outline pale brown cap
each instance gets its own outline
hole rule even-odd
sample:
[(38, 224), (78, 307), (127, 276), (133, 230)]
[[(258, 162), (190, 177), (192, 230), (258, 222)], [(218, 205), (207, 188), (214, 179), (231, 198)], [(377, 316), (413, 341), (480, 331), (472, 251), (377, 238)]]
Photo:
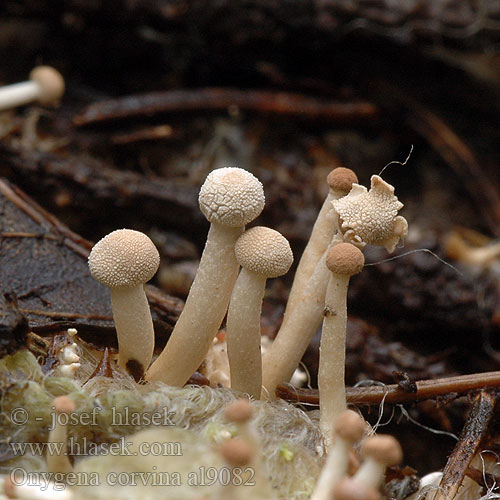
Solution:
[(30, 71), (30, 80), (36, 81), (40, 87), (41, 93), (38, 99), (41, 104), (50, 105), (57, 103), (65, 92), (65, 83), (61, 74), (53, 68), (49, 66), (39, 66)]
[(330, 248), (327, 253), (326, 260), (326, 266), (332, 273), (350, 276), (360, 273), (363, 268), (365, 261), (363, 253), (355, 246), (349, 243), (339, 243)]
[(199, 203), (200, 209), (210, 223), (218, 223), (232, 227), (239, 227), (244, 226), (256, 218), (263, 211), (265, 200), (263, 187), (260, 181), (251, 173), (240, 168), (232, 167), (224, 167), (212, 171), (207, 177), (199, 192)]
[(286, 273), (289, 269), (293, 262), (293, 254), (287, 239), (277, 231), (266, 227), (258, 226), (245, 231), (238, 239), (235, 245), (235, 253), (237, 261), (243, 268), (263, 276), (271, 278), (280, 276)]
[(365, 430), (365, 420), (358, 414), (351, 410), (346, 410), (338, 415), (334, 426), (335, 432), (339, 437), (352, 444), (357, 443), (363, 437)]
[(327, 182), (330, 188), (334, 191), (347, 194), (351, 189), (353, 183), (358, 183), (358, 179), (355, 173), (350, 169), (343, 167), (338, 167), (333, 170), (328, 174), (327, 178)]
[(90, 271), (94, 278), (109, 288), (118, 287), (131, 287), (143, 284), (150, 280), (158, 269), (160, 258), (156, 247), (148, 236), (140, 232), (127, 229), (121, 229), (112, 232), (100, 240), (93, 248), (88, 259)]
[(241, 439), (237, 438), (231, 438), (223, 444), (220, 448), (221, 453), (227, 462), (231, 465), (236, 467), (245, 465), (249, 463), (252, 459), (253, 453), (251, 448), (249, 444), (245, 441)]
[(228, 421), (233, 422), (240, 423), (248, 421), (252, 416), (252, 409), (251, 405), (248, 400), (244, 399), (238, 399), (238, 400), (226, 406), (224, 413), (225, 417)]
[(379, 435), (377, 436), (372, 436), (365, 439), (361, 446), (361, 454), (365, 457), (370, 457), (377, 462), (387, 466), (394, 466), (400, 463), (403, 457), (401, 447), (398, 441), (392, 435)]
[(375, 489), (367, 487), (354, 481), (352, 478), (344, 478), (334, 487), (332, 500), (379, 500), (380, 494)]
[(60, 414), (68, 414), (72, 413), (76, 410), (76, 406), (73, 400), (67, 396), (63, 395), (63, 396), (56, 397), (53, 401), (53, 406), (56, 412)]

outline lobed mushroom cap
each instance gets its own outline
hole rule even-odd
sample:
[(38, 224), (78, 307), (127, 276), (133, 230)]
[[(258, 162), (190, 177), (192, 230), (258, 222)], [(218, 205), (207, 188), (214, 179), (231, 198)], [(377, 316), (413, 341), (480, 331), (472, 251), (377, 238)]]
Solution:
[(400, 239), (406, 235), (407, 229), (407, 224), (403, 217), (396, 215), (403, 205), (394, 194), (394, 187), (386, 182), (379, 175), (372, 175), (371, 180), (371, 187), (369, 192), (365, 187), (355, 183), (348, 195), (338, 200), (333, 200), (332, 203), (341, 220), (341, 227), (344, 234), (344, 240), (363, 245), (370, 244), (384, 246), (389, 252), (393, 251)]
[(377, 500), (380, 498), (380, 494), (372, 488), (369, 488), (356, 482), (350, 478), (345, 478), (336, 485), (333, 491), (333, 495), (332, 499), (339, 500)]
[(199, 197), (200, 209), (208, 221), (234, 227), (244, 226), (260, 215), (264, 207), (265, 199), (262, 183), (252, 174), (240, 168), (232, 167), (224, 167), (213, 171), (208, 175), (200, 190)]
[(266, 277), (277, 277), (287, 273), (293, 262), (293, 254), (287, 239), (278, 232), (266, 227), (258, 226), (245, 231), (237, 240), (235, 246), (235, 253), (238, 263), (245, 269)]
[(363, 268), (365, 261), (363, 253), (355, 246), (349, 243), (340, 243), (328, 249), (326, 259), (326, 266), (332, 273), (350, 276), (360, 273)]
[(335, 433), (341, 438), (350, 443), (355, 443), (361, 440), (364, 434), (365, 428), (365, 420), (358, 414), (351, 410), (346, 410), (339, 414), (335, 422)]
[(138, 231), (126, 229), (120, 229), (112, 232), (95, 244), (88, 258), (90, 272), (94, 278), (109, 288), (120, 287), (131, 287), (143, 284), (150, 280), (157, 271), (160, 259), (158, 251), (149, 237)]
[(75, 412), (76, 408), (75, 402), (67, 396), (63, 395), (63, 396), (56, 397), (53, 401), (53, 406), (56, 413), (61, 414), (69, 414)]
[(221, 453), (226, 461), (233, 466), (242, 466), (247, 464), (251, 461), (253, 453), (251, 448), (249, 444), (245, 441), (241, 439), (237, 438), (231, 438), (223, 444), (220, 448)]
[(387, 466), (394, 466), (401, 462), (402, 458), (402, 450), (398, 441), (392, 435), (379, 435), (377, 436), (372, 436), (365, 439), (361, 446), (361, 452), (364, 457), (370, 457), (376, 461)]
[(30, 71), (30, 80), (36, 81), (40, 87), (41, 93), (38, 100), (41, 104), (48, 105), (57, 103), (64, 93), (65, 89), (65, 83), (61, 74), (55, 69), (49, 66), (39, 66)]
[(240, 423), (248, 421), (252, 416), (252, 409), (251, 405), (248, 400), (241, 398), (236, 401), (225, 407), (224, 414), (225, 417), (228, 421)]
[(337, 191), (346, 194), (351, 190), (353, 183), (358, 183), (358, 179), (355, 173), (350, 169), (343, 167), (339, 167), (334, 169), (328, 174), (327, 178), (327, 182), (329, 186), (333, 191)]

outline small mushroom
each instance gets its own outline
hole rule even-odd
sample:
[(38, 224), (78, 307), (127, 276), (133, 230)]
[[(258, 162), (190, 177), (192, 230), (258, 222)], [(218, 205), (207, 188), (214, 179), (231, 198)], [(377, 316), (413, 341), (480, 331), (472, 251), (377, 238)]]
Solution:
[(152, 318), (143, 285), (152, 278), (159, 266), (159, 253), (150, 238), (141, 232), (128, 229), (121, 229), (112, 232), (99, 241), (93, 248), (89, 257), (89, 266), (92, 277), (110, 289), (111, 301), (115, 326), (117, 332), (119, 351), (119, 365), (133, 375), (136, 380), (140, 379), (151, 362), (154, 346), (154, 334)]
[(328, 283), (325, 300), (325, 307), (321, 339), (318, 378), (318, 385), (320, 397), (320, 426), (328, 448), (332, 439), (332, 426), (337, 416), (346, 409), (345, 378), (345, 351), (347, 316), (347, 294), (349, 281), (351, 276), (359, 273), (363, 268), (365, 260), (362, 251), (350, 243), (341, 243), (330, 248), (327, 253), (326, 260), (326, 266), (332, 274)]
[(325, 464), (323, 468), (312, 496), (310, 500), (331, 500), (333, 489), (346, 474), (348, 470), (349, 462), (349, 454), (351, 449), (354, 444), (361, 440), (364, 434), (365, 428), (365, 422), (363, 418), (352, 410), (346, 410), (338, 415), (334, 424), (335, 428), (335, 442), (329, 453)]
[(361, 449), (361, 454), (365, 459), (358, 470), (352, 478), (355, 482), (369, 488), (378, 488), (383, 481), (387, 466), (394, 466), (400, 463), (402, 459), (402, 451), (399, 443), (392, 435), (379, 435), (366, 438), (362, 444)]
[(0, 88), (0, 111), (27, 104), (33, 101), (38, 101), (44, 105), (53, 105), (57, 103), (63, 95), (65, 88), (64, 80), (61, 74), (53, 68), (48, 66), (40, 66), (33, 69), (30, 74), (30, 80), (23, 82), (6, 86)]
[(260, 319), (266, 280), (283, 275), (288, 271), (293, 261), (293, 255), (288, 241), (277, 231), (261, 226), (257, 226), (246, 231), (236, 240), (235, 251), (236, 259), (242, 268), (240, 272), (232, 294), (227, 317), (226, 336), (231, 379), (231, 388), (247, 393), (256, 399), (260, 398), (262, 382), (262, 367)]
[(238, 265), (234, 252), (234, 245), (246, 225), (259, 215), (263, 209), (265, 200), (262, 185), (258, 179), (244, 169), (227, 167), (211, 171), (201, 188), (199, 196), (200, 209), (211, 223), (205, 247), (195, 279), (192, 285), (183, 310), (177, 322), (166, 347), (147, 372), (146, 377), (149, 381), (160, 380), (170, 385), (182, 386), (202, 363), (209, 349), (226, 313), (232, 290), (237, 277)]
[[(55, 412), (54, 425), (49, 434), (48, 439), (48, 443), (55, 443), (56, 447), (48, 450), (52, 453), (48, 453), (46, 458), (47, 468), (50, 473), (67, 473), (73, 471), (73, 467), (69, 459), (68, 454), (67, 441), (68, 437), (67, 422), (71, 413), (75, 412), (76, 406), (74, 402), (67, 396), (59, 396), (54, 399), (53, 404), (53, 408)], [(67, 416), (64, 420), (60, 417), (63, 415)]]
[(357, 176), (352, 170), (343, 167), (339, 167), (332, 170), (327, 177), (327, 182), (329, 186), (329, 191), (315, 222), (308, 242), (305, 248), (297, 267), (287, 303), (283, 319), (283, 324), (286, 323), (291, 312), (297, 305), (306, 286), (308, 281), (321, 257), (326, 250), (338, 228), (338, 217), (332, 206), (332, 201), (337, 200), (346, 195), (350, 191), (353, 184), (358, 182)]
[(406, 219), (396, 214), (404, 206), (394, 194), (394, 187), (387, 183), (379, 175), (372, 175), (371, 180), (371, 187), (369, 191), (363, 186), (358, 184), (353, 184), (349, 194), (338, 200), (331, 201), (340, 218), (344, 241), (355, 244), (361, 248), (368, 244), (384, 246), (388, 252), (392, 252), (400, 240), (406, 237), (408, 230), (408, 225)]

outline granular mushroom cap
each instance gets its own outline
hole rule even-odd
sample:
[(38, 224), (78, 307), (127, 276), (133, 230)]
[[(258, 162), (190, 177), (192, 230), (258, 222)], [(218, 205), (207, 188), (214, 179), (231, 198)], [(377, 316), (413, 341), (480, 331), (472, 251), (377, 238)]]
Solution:
[(406, 235), (407, 229), (406, 220), (396, 214), (404, 206), (394, 194), (394, 187), (387, 183), (379, 175), (373, 175), (371, 179), (371, 187), (369, 192), (365, 187), (354, 183), (349, 194), (338, 200), (331, 201), (341, 220), (341, 225), (344, 235), (359, 243), (385, 246), (389, 252), (393, 251), (400, 238)]
[(361, 440), (365, 431), (365, 422), (363, 418), (355, 412), (351, 410), (346, 410), (339, 414), (335, 422), (335, 433), (343, 439), (351, 443), (355, 443)]
[(351, 276), (359, 273), (363, 268), (365, 260), (362, 252), (355, 246), (349, 243), (340, 243), (335, 245), (328, 250), (326, 258), (326, 267), (332, 272), (336, 274)]
[(30, 79), (37, 82), (42, 90), (42, 94), (40, 95), (39, 100), (42, 104), (52, 104), (58, 101), (64, 93), (65, 87), (65, 83), (61, 74), (53, 68), (49, 66), (39, 66), (30, 71)]
[(93, 248), (89, 256), (89, 266), (92, 276), (98, 281), (110, 288), (119, 287), (132, 287), (149, 281), (157, 271), (160, 259), (159, 253), (150, 238), (141, 232), (127, 229), (121, 229), (112, 232), (100, 240)]
[(256, 226), (248, 230), (241, 235), (236, 242), (235, 247), (235, 254), (239, 264), (244, 268), (248, 270), (267, 277), (276, 277), (285, 274), (289, 269), (293, 262), (293, 254), (288, 241), (278, 232), (269, 228), (260, 226)]
[(213, 171), (208, 175), (200, 190), (199, 197), (199, 203), (200, 209), (209, 222), (214, 222), (233, 227), (238, 227), (246, 225), (258, 216), (264, 208), (265, 198), (262, 184), (254, 175), (247, 171), (236, 167), (224, 167)]
[(398, 441), (392, 435), (379, 435), (377, 436), (372, 436), (365, 439), (361, 446), (361, 452), (364, 457), (370, 457), (378, 462), (388, 466), (394, 466), (398, 464), (402, 461), (402, 450)]
[(343, 167), (339, 167), (334, 169), (328, 174), (327, 178), (327, 182), (329, 186), (333, 191), (338, 191), (347, 194), (351, 189), (353, 183), (358, 183), (358, 179), (355, 173), (351, 169)]

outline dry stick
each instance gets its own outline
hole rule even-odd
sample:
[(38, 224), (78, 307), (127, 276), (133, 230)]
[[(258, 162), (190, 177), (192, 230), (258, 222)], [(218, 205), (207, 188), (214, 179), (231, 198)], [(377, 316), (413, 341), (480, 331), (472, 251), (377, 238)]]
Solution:
[(320, 99), (293, 93), (259, 90), (244, 90), (229, 88), (203, 88), (194, 90), (177, 90), (134, 95), (112, 100), (97, 102), (88, 106), (81, 114), (74, 117), (73, 121), (75, 125), (82, 126), (102, 122), (139, 116), (151, 116), (155, 114), (170, 112), (209, 110), (225, 110), (232, 106), (245, 110), (263, 113), (301, 117), (313, 120), (320, 119), (343, 122), (347, 120), (368, 119), (374, 118), (378, 111), (377, 107), (371, 103), (364, 101), (343, 102), (329, 99)]
[[(450, 395), (451, 393), (462, 394), (475, 390), (500, 387), (500, 371), (481, 373), (442, 378), (435, 380), (416, 381), (417, 392), (406, 392), (397, 384), (390, 385), (350, 388), (346, 388), (347, 402), (355, 404), (368, 404), (379, 405), (383, 400), (387, 403), (400, 403), (430, 399)], [(319, 405), (318, 391), (311, 389), (303, 389), (280, 385), (276, 392), (279, 397), (288, 401)]]
[(466, 184), (480, 208), (485, 204), (488, 209), (483, 211), (487, 219), (489, 228), (495, 236), (500, 236), (500, 196), (497, 188), (491, 178), (486, 175), (478, 159), (470, 147), (443, 121), (433, 113), (417, 103), (412, 103), (412, 114), (409, 119), (409, 125), (430, 143), (447, 164), (461, 177), (468, 180)]
[(459, 488), (462, 483), (468, 467), (475, 454), (478, 452), (481, 440), (485, 435), (489, 424), (494, 412), (495, 400), (494, 396), (485, 391), (481, 391), (475, 398), (471, 411), (462, 432), (460, 439), (455, 448), (450, 456), (443, 472), (443, 476), (436, 494), (432, 500), (451, 500), (455, 498)]

